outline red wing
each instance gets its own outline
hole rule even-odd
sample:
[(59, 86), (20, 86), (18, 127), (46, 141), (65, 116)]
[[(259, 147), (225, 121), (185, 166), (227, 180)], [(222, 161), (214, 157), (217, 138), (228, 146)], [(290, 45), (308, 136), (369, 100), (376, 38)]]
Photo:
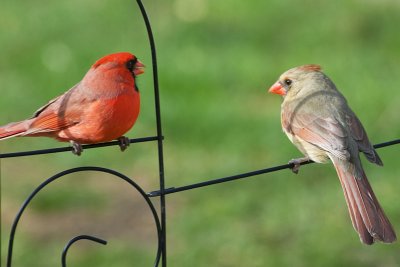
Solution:
[(43, 132), (49, 132), (58, 131), (69, 127), (78, 123), (79, 121), (77, 117), (76, 120), (75, 120), (69, 116), (67, 116), (64, 118), (60, 117), (59, 114), (55, 113), (50, 113), (45, 115), (37, 117), (30, 126), (29, 130), (28, 131), (27, 130), (25, 135), (33, 134)]
[(37, 110), (35, 112), (32, 117), (32, 118), (37, 117), (44, 111), (52, 104), (58, 100), (63, 97), (67, 94), (72, 91), (79, 86), (80, 83), (78, 83), (70, 89), (65, 93), (64, 94), (54, 98), (48, 102), (48, 103), (41, 107)]
[(87, 103), (86, 99), (80, 94), (75, 90), (79, 84), (77, 84), (72, 88), (68, 91), (62, 95), (50, 101), (44, 106), (37, 110), (34, 115), (33, 120), (26, 134), (28, 135), (37, 133), (58, 131), (67, 128), (76, 124), (80, 122), (82, 113)]

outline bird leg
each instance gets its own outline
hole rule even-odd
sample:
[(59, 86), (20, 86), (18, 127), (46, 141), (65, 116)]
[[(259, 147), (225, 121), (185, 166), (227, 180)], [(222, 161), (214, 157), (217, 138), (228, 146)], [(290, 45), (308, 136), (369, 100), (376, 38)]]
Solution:
[(310, 158), (306, 156), (306, 157), (301, 158), (293, 159), (288, 162), (288, 164), (292, 164), (294, 166), (292, 167), (291, 168), (292, 172), (296, 174), (298, 174), (301, 164), (310, 160)]
[(70, 140), (70, 143), (72, 147), (72, 153), (75, 155), (80, 156), (83, 150), (82, 145), (72, 140)]
[(119, 145), (122, 152), (130, 145), (130, 139), (128, 137), (122, 136), (117, 139), (119, 141)]

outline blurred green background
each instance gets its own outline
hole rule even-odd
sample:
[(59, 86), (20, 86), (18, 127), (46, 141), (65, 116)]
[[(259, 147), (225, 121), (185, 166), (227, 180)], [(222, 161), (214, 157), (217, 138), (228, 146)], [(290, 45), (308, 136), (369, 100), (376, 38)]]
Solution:
[[(295, 0), (245, 1), (173, 0), (167, 1), (144, 1), (152, 23), (158, 51), (163, 127), (165, 138), (165, 166), (167, 187), (184, 185), (285, 163), (300, 154), (281, 131), (279, 119), (281, 98), (265, 92), (283, 71), (300, 64), (319, 63), (335, 82), (363, 123), (373, 144), (400, 137), (400, 33), (400, 2), (396, 0), (341, 0), (337, 1)], [(386, 266), (400, 266), (400, 244), (363, 246), (352, 227), (338, 179), (332, 165), (313, 165), (304, 166), (297, 176), (288, 170), (167, 196), (167, 212), (168, 266)], [(142, 101), (141, 115), (129, 137), (153, 136), (156, 132), (152, 85), (151, 57), (144, 25), (135, 2), (126, 0), (13, 1), (3, 0), (0, 11), (1, 32), (0, 36), (1, 54), (0, 66), (1, 108), (0, 125), (27, 118), (40, 106), (77, 83), (93, 62), (104, 55), (119, 51), (132, 51), (147, 65), (147, 72), (139, 78)], [(45, 189), (34, 201), (23, 217), (18, 229), (14, 249), (14, 266), (59, 266), (62, 247), (69, 239), (79, 234), (90, 234), (109, 240), (107, 247), (82, 240), (71, 249), (68, 259), (69, 266), (152, 266), (156, 249), (155, 227), (144, 201), (127, 185), (108, 175), (90, 172), (68, 176)], [(92, 165), (112, 168), (133, 178), (148, 192), (158, 187), (157, 143), (134, 144), (122, 154), (116, 146), (85, 151), (81, 157), (66, 153), (1, 160), (1, 263), (5, 265), (8, 237), (11, 223), (19, 207), (30, 192), (43, 180), (67, 168)], [(380, 201), (396, 230), (400, 234), (400, 186), (399, 145), (378, 150), (386, 166), (380, 168), (364, 162), (366, 171)], [(0, 142), (1, 153), (60, 146), (54, 140), (43, 138), (20, 138)]]

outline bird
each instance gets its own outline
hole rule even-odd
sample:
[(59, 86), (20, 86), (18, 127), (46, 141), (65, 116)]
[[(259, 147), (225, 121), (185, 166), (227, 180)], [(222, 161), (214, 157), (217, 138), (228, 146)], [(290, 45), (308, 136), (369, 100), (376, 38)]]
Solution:
[(394, 229), (379, 203), (368, 180), (360, 160), (360, 151), (366, 156), (367, 160), (383, 167), (382, 161), (370, 142), (363, 126), (358, 118), (349, 106), (346, 100), (329, 77), (324, 73), (318, 64), (310, 64), (293, 68), (283, 73), (275, 83), (267, 91), (283, 96), (281, 107), (281, 120), (282, 128), (292, 143), (303, 153), (305, 157), (289, 161), (292, 167), (293, 172), (297, 173), (301, 163), (311, 160), (318, 163), (332, 162), (338, 175), (344, 194), (353, 227), (358, 233), (362, 243), (370, 245), (377, 241), (392, 243), (397, 239)]
[(32, 117), (18, 122), (13, 122), (0, 127), (0, 141), (13, 137), (50, 137), (62, 142), (71, 142), (72, 152), (79, 156), (82, 151), (82, 144), (91, 144), (110, 141), (115, 139), (119, 141), (120, 148), (123, 152), (130, 143), (129, 138), (122, 136), (132, 128), (136, 121), (140, 110), (140, 98), (139, 89), (136, 81), (138, 75), (144, 73), (144, 64), (134, 55), (128, 52), (120, 52), (107, 55), (96, 61), (84, 76), (81, 81), (63, 94), (51, 100), (35, 112)]

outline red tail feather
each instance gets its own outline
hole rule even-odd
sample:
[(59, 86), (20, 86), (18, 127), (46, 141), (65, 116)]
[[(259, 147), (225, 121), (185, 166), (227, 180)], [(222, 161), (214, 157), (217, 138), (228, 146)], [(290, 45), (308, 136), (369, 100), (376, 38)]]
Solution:
[(29, 120), (26, 121), (16, 122), (8, 124), (4, 126), (0, 127), (0, 140), (1, 140), (17, 136), (23, 135), (23, 134), (27, 129), (29, 125)]

